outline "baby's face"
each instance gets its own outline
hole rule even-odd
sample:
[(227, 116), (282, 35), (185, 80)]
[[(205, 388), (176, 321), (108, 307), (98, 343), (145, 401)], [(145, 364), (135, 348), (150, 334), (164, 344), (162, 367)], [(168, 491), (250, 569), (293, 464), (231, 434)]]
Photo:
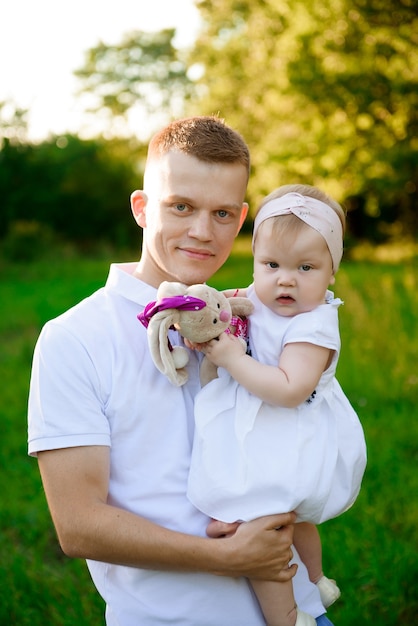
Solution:
[(256, 239), (254, 255), (254, 284), (256, 293), (261, 302), (276, 314), (289, 317), (312, 310), (324, 302), (327, 287), (334, 282), (331, 256), (324, 238), (315, 230), (307, 225), (298, 232), (294, 237), (278, 242), (271, 229), (271, 220), (267, 220), (260, 226)]

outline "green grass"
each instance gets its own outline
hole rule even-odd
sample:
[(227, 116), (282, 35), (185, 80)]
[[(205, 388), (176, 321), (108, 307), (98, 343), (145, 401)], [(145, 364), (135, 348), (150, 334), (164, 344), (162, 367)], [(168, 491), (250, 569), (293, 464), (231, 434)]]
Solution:
[[(345, 302), (340, 315), (343, 347), (338, 373), (339, 379), (363, 423), (368, 445), (369, 461), (361, 493), (354, 507), (343, 516), (321, 525), (326, 573), (337, 578), (343, 592), (342, 598), (328, 613), (337, 626), (413, 624), (418, 610), (416, 583), (418, 576), (418, 471), (418, 428), (417, 411), (418, 391), (417, 270), (412, 261), (399, 265), (390, 265), (345, 261), (337, 277), (335, 291)], [(1, 308), (0, 331), (1, 349), (0, 353), (2, 445), (0, 449), (0, 529), (0, 623), (21, 626), (89, 626), (103, 623), (103, 603), (94, 590), (84, 562), (67, 560), (59, 549), (44, 498), (36, 462), (26, 455), (26, 404), (33, 346), (45, 320), (58, 314), (104, 283), (108, 262), (72, 259), (49, 263), (45, 261), (31, 265), (0, 265), (0, 296)], [(250, 257), (238, 251), (210, 283), (220, 288), (249, 283), (252, 274)]]

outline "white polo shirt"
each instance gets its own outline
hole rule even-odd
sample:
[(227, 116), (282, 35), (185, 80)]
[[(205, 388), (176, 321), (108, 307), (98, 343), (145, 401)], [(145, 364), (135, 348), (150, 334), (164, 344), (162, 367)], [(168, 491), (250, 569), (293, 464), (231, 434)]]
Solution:
[[(194, 397), (199, 389), (197, 355), (191, 351), (188, 383), (180, 388), (174, 386), (156, 369), (149, 354), (146, 331), (136, 318), (147, 303), (156, 299), (156, 290), (132, 276), (136, 263), (112, 265), (106, 286), (59, 317), (47, 323), (41, 333), (35, 350), (29, 400), (29, 453), (34, 456), (38, 451), (88, 445), (110, 446), (111, 459), (109, 503), (142, 516), (170, 529), (204, 537), (208, 518), (193, 507), (186, 497), (186, 491), (194, 428), (193, 405)], [(176, 624), (183, 626), (262, 626), (264, 621), (246, 580), (221, 577), (205, 574), (152, 571), (91, 561), (88, 564), (94, 583), (107, 604), (107, 626), (126, 626)], [(304, 566), (299, 562), (299, 570), (294, 582), (296, 600), (301, 609), (315, 616), (324, 613), (316, 587), (309, 582)], [(180, 343), (178, 333), (170, 332), (170, 340), (173, 345)]]

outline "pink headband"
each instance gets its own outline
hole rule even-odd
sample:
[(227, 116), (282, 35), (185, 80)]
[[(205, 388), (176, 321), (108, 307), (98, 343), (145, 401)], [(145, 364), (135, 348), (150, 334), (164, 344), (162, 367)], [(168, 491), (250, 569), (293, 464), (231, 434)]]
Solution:
[(326, 242), (331, 255), (333, 266), (333, 272), (337, 271), (342, 257), (343, 249), (343, 231), (341, 222), (336, 212), (327, 204), (321, 201), (311, 197), (292, 192), (278, 198), (273, 199), (266, 203), (259, 211), (255, 217), (253, 235), (253, 250), (257, 231), (261, 223), (267, 219), (282, 215), (293, 214), (299, 218), (322, 235)]

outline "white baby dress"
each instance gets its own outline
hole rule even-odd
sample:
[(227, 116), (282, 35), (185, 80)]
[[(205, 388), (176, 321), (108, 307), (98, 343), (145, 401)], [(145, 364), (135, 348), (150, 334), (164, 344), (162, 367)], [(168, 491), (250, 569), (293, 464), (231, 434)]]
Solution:
[(218, 368), (218, 378), (212, 381), (199, 392), (195, 401), (195, 434), (189, 479), (188, 496), (195, 506), (211, 517), (228, 522), (254, 519), (261, 516), (296, 510), (299, 521), (322, 522), (340, 514), (352, 505), (358, 495), (366, 464), (366, 448), (362, 426), (335, 377), (340, 345), (338, 326), (338, 308), (341, 302), (328, 290), (326, 302), (310, 312), (291, 317), (278, 316), (262, 305), (251, 286), (246, 292), (256, 308), (250, 318), (250, 346), (253, 357), (266, 364), (277, 366), (281, 350), (288, 342), (309, 342), (335, 350), (332, 363), (322, 376), (314, 394), (303, 404), (291, 409), (268, 405), (242, 387), (222, 368)]

